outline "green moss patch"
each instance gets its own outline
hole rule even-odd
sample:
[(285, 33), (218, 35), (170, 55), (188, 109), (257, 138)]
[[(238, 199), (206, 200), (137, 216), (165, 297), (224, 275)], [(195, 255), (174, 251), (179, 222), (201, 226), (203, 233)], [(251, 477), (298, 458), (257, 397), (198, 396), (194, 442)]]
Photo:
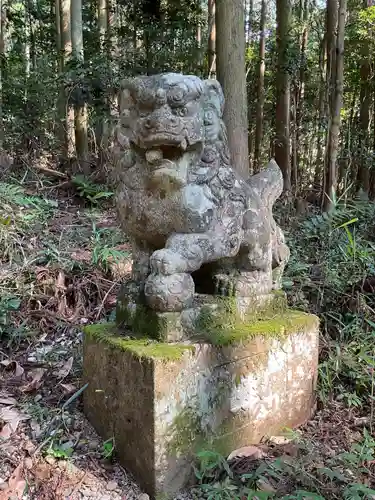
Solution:
[(99, 323), (97, 324), (89, 325), (83, 328), (84, 333), (97, 341), (102, 342), (117, 349), (130, 352), (139, 358), (149, 358), (169, 360), (179, 360), (186, 352), (195, 349), (190, 345), (163, 343), (154, 341), (149, 338), (141, 338), (133, 339), (125, 338), (118, 334), (119, 331), (116, 323)]
[(293, 333), (302, 333), (312, 328), (316, 325), (318, 320), (316, 316), (299, 311), (286, 309), (276, 312), (271, 309), (257, 312), (257, 314), (249, 318), (241, 319), (235, 311), (233, 305), (228, 302), (220, 307), (215, 311), (208, 307), (203, 307), (197, 319), (196, 323), (197, 339), (203, 340), (217, 346), (223, 346), (241, 342), (245, 340), (249, 340), (258, 336), (277, 338), (284, 338)]

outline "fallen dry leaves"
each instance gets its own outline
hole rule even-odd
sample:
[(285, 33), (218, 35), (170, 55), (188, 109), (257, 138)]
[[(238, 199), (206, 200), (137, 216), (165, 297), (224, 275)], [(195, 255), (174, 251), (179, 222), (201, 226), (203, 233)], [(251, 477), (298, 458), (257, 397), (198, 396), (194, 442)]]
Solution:
[(54, 371), (54, 375), (59, 379), (63, 379), (67, 377), (71, 370), (72, 369), (74, 357), (72, 356), (64, 363), (60, 364), (59, 369), (58, 369)]
[(263, 450), (256, 446), (246, 446), (244, 447), (243, 447), (233, 451), (228, 457), (227, 461), (234, 459), (234, 458), (245, 457), (256, 460), (265, 457), (266, 455)]
[(24, 478), (23, 463), (20, 463), (15, 469), (9, 479), (8, 484), (8, 488), (0, 493), (0, 500), (9, 500), (10, 497), (14, 498), (15, 497), (21, 499), (26, 488), (27, 484), (26, 480)]
[(7, 396), (5, 397), (0, 397), (0, 437), (3, 439), (8, 439), (12, 433), (16, 431), (18, 426), (21, 421), (29, 419), (29, 417), (12, 406), (16, 405), (16, 400), (11, 397)]
[(14, 371), (13, 376), (18, 377), (22, 376), (24, 372), (24, 369), (17, 361), (13, 360), (4, 360), (0, 362), (0, 364), (3, 366), (9, 371)]
[(20, 389), (24, 392), (30, 392), (35, 390), (39, 388), (42, 384), (42, 378), (46, 371), (46, 369), (42, 368), (37, 368), (29, 372), (29, 375), (31, 379), (31, 381)]

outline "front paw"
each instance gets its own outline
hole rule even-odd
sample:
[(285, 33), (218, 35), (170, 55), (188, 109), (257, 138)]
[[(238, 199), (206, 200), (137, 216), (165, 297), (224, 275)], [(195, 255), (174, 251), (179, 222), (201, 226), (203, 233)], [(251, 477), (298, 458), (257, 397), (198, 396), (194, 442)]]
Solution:
[(178, 254), (168, 249), (162, 249), (154, 252), (150, 259), (150, 265), (152, 273), (165, 275), (169, 275), (179, 273), (184, 273), (187, 269), (186, 260), (184, 259)]

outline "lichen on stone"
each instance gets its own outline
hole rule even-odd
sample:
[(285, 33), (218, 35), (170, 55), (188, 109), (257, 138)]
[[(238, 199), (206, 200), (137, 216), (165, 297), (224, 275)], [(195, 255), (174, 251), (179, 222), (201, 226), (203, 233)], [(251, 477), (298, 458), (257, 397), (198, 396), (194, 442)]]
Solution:
[(193, 350), (195, 346), (184, 344), (175, 344), (158, 342), (148, 338), (138, 338), (134, 339), (125, 337), (120, 335), (116, 323), (99, 323), (86, 326), (83, 329), (84, 333), (99, 342), (103, 342), (109, 346), (120, 350), (130, 352), (139, 358), (144, 358), (160, 359), (168, 361), (178, 360), (182, 358), (185, 353)]
[(186, 407), (175, 417), (170, 429), (170, 434), (172, 438), (167, 447), (169, 452), (178, 455), (186, 454), (190, 452), (194, 452), (195, 448), (200, 446), (200, 444), (203, 440), (202, 419), (197, 408), (192, 405)]
[(281, 339), (286, 337), (291, 334), (302, 333), (312, 328), (318, 321), (316, 316), (295, 310), (287, 309), (282, 309), (278, 310), (273, 303), (268, 307), (261, 309), (250, 315), (240, 318), (237, 312), (235, 304), (232, 298), (225, 298), (216, 310), (214, 310), (208, 306), (203, 306), (196, 321), (195, 326), (197, 332), (196, 338), (210, 343), (217, 346), (224, 346), (252, 339), (258, 336)]

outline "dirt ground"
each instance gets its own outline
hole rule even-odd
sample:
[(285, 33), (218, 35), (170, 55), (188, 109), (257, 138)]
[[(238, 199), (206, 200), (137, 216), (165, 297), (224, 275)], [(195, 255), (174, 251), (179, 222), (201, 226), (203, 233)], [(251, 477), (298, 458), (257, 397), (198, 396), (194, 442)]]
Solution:
[[(31, 186), (15, 188), (13, 184), (0, 183), (0, 500), (23, 498), (29, 500), (91, 499), (112, 500), (147, 500), (148, 496), (140, 490), (131, 477), (116, 461), (116, 443), (103, 443), (82, 413), (81, 393), (82, 341), (81, 325), (112, 317), (120, 281), (131, 271), (131, 257), (128, 243), (119, 230), (115, 213), (110, 204), (104, 205), (89, 204), (70, 192), (60, 192), (38, 181)], [(361, 438), (365, 418), (333, 402), (320, 412), (303, 429), (303, 437), (310, 442), (319, 460), (333, 456)], [(253, 458), (245, 455), (236, 465), (241, 468), (252, 467)], [(268, 445), (264, 449), (265, 456), (272, 456), (276, 451)], [(289, 446), (289, 451), (293, 456), (295, 448)], [(190, 498), (186, 492), (180, 498)]]

